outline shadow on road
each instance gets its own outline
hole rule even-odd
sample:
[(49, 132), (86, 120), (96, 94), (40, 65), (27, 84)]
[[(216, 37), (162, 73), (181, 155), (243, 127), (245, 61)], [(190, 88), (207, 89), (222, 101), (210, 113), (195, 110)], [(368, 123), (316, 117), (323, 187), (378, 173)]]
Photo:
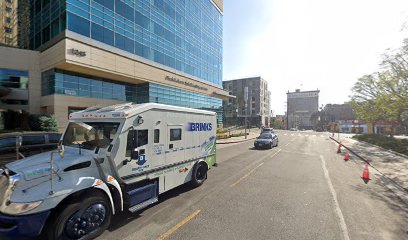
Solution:
[(251, 147), (247, 149), (250, 149), (248, 150), (257, 151), (262, 151), (271, 150), (275, 148), (274, 146), (272, 149), (268, 148), (259, 148)]
[(169, 191), (164, 193), (159, 196), (159, 202), (158, 202), (147, 207), (139, 211), (134, 213), (124, 210), (124, 212), (119, 213), (113, 216), (112, 217), (110, 226), (107, 230), (111, 232), (116, 230), (128, 224), (132, 221), (137, 219), (142, 216), (141, 214), (145, 211), (172, 198), (176, 197), (180, 195), (193, 189), (195, 189), (188, 183), (186, 183)]
[(383, 186), (385, 190), (379, 190), (378, 188), (372, 189), (374, 188), (368, 188), (364, 186), (356, 186), (355, 185), (354, 190), (365, 193), (366, 194), (370, 196), (370, 198), (380, 201), (384, 203), (391, 209), (400, 214), (403, 218), (408, 219), (408, 204), (405, 203), (402, 199), (395, 195), (392, 191), (387, 189), (385, 185), (385, 181), (381, 178), (379, 184)]

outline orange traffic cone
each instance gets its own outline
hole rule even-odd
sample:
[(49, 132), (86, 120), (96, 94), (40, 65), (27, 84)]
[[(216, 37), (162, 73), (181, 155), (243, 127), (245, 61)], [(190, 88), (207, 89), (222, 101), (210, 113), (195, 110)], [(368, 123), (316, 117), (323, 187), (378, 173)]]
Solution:
[(365, 183), (368, 183), (369, 180), (371, 180), (369, 176), (369, 173), (368, 164), (365, 164), (365, 166), (363, 172), (362, 178)]
[(346, 150), (346, 153), (344, 157), (344, 160), (347, 161), (350, 159), (349, 152), (350, 151)]
[(342, 151), (341, 150), (342, 144), (340, 142), (338, 148), (337, 153), (341, 153)]

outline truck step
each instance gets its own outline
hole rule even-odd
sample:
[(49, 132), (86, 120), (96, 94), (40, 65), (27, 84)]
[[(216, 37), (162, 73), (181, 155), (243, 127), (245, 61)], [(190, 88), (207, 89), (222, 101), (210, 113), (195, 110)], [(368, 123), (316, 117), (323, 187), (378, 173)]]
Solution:
[(140, 203), (129, 208), (129, 211), (132, 212), (132, 213), (142, 209), (154, 203), (158, 202), (158, 197), (153, 197), (155, 198), (152, 198)]

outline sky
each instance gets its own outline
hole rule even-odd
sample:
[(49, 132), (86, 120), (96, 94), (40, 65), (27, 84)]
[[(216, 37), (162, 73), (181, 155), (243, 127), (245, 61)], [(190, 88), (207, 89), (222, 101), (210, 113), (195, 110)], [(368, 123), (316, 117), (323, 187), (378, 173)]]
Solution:
[(299, 89), (303, 91), (320, 89), (319, 105), (344, 103), (350, 99), (351, 89), (359, 77), (380, 70), (381, 55), (389, 48), (394, 49), (400, 47), (404, 38), (408, 37), (408, 0), (228, 0), (224, 0), (223, 34), (223, 80), (228, 80), (256, 76), (260, 76), (267, 81), (271, 92), (271, 108), (274, 114), (284, 114), (286, 110), (286, 92)]

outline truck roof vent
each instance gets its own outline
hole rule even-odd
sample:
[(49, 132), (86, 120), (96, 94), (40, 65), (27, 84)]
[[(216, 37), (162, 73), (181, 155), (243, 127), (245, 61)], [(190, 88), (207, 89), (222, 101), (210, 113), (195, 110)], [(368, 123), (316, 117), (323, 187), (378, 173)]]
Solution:
[(84, 112), (88, 112), (95, 111), (99, 109), (101, 109), (101, 107), (99, 106), (91, 106), (93, 107), (89, 107), (82, 111)]
[(131, 108), (131, 107), (133, 103), (127, 103), (123, 104), (119, 104), (115, 105), (102, 108), (97, 110), (97, 112), (104, 112), (115, 111), (125, 109)]

